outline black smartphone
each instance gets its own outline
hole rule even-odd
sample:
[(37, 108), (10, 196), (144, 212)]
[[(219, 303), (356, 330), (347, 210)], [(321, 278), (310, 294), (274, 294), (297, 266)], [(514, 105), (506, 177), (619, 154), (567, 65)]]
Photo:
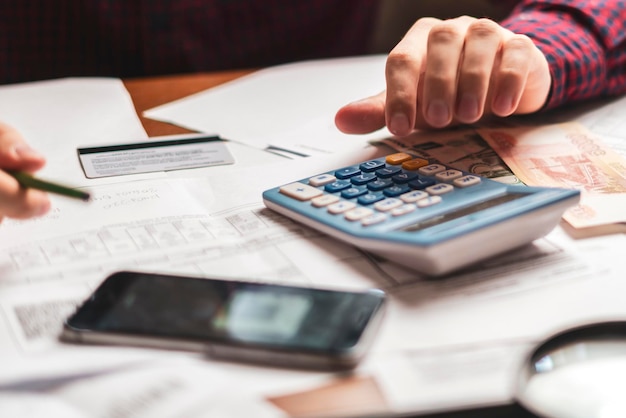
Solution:
[(274, 366), (332, 369), (347, 369), (355, 367), (364, 354), (382, 317), (385, 303), (385, 292), (376, 289), (365, 291), (345, 291), (270, 284), (124, 271), (111, 274), (65, 322), (61, 338), (66, 341), (107, 344), (127, 344), (172, 349), (199, 350), (218, 358), (258, 362)]

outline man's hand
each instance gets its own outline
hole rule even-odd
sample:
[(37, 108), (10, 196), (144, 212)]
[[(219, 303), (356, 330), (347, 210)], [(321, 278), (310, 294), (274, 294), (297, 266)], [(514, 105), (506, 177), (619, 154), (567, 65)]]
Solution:
[(30, 148), (19, 133), (8, 125), (0, 123), (0, 221), (4, 216), (23, 219), (45, 214), (50, 209), (50, 202), (46, 193), (33, 189), (27, 189), (20, 186), (16, 179), (3, 170), (33, 172), (41, 168), (45, 163), (45, 159)]
[(389, 54), (386, 65), (386, 92), (344, 106), (337, 113), (335, 120), (337, 127), (345, 133), (361, 134), (374, 131), (386, 125), (392, 134), (400, 136), (408, 135), (416, 128), (442, 128), (461, 123), (473, 123), (488, 115), (505, 116), (530, 113), (540, 110), (547, 100), (551, 83), (551, 78), (546, 58), (528, 36), (515, 34), (490, 20), (464, 16), (444, 21), (433, 18), (422, 18), (415, 23), (402, 40)]

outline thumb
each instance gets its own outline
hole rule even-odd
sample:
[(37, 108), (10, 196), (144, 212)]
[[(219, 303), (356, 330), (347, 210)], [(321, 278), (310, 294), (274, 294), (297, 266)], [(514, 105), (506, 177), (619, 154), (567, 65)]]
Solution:
[(335, 124), (340, 131), (350, 134), (364, 134), (372, 132), (385, 127), (385, 91), (376, 95), (347, 104), (338, 110), (335, 117)]

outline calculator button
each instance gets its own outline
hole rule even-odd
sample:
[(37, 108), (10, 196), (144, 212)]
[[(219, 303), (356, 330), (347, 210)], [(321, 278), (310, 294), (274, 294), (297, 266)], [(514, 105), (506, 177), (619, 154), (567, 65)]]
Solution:
[(322, 174), (313, 177), (309, 179), (309, 183), (311, 186), (318, 187), (334, 182), (336, 179), (336, 177), (330, 174)]
[(426, 198), (421, 200), (420, 200), (416, 203), (417, 207), (422, 208), (428, 207), (439, 203), (443, 200), (440, 196), (430, 196)]
[(414, 191), (409, 192), (399, 196), (401, 200), (407, 203), (413, 203), (417, 201), (425, 198), (429, 196), (426, 192), (418, 190), (414, 190)]
[(393, 182), (389, 179), (385, 179), (383, 180), (376, 180), (371, 182), (367, 184), (368, 189), (372, 191), (379, 191), (384, 189), (393, 185)]
[(356, 204), (352, 202), (344, 201), (340, 201), (335, 203), (328, 206), (328, 212), (332, 214), (338, 214), (343, 213), (356, 207)]
[(403, 203), (400, 199), (390, 198), (378, 202), (374, 204), (374, 208), (379, 211), (384, 212), (388, 211), (403, 205)]
[(349, 180), (355, 185), (363, 185), (368, 183), (376, 179), (377, 178), (375, 174), (373, 173), (363, 173), (361, 174), (353, 177)]
[(335, 176), (339, 179), (347, 179), (351, 177), (355, 176), (361, 173), (361, 170), (357, 167), (346, 167), (339, 170), (335, 171)]
[(389, 197), (395, 197), (408, 192), (410, 191), (410, 189), (408, 185), (396, 185), (388, 188), (383, 191), (384, 194)]
[(418, 178), (414, 180), (413, 180), (408, 183), (409, 187), (413, 189), (421, 190), (433, 185), (437, 183), (436, 182), (435, 180), (431, 178)]
[(459, 178), (464, 175), (461, 171), (457, 170), (449, 169), (451, 170), (447, 170), (437, 173), (435, 176), (438, 180), (443, 181), (451, 181), (455, 179)]
[(346, 199), (350, 199), (358, 197), (368, 193), (368, 189), (362, 186), (360, 187), (351, 187), (342, 191), (341, 196)]
[(412, 171), (417, 170), (422, 167), (426, 166), (429, 164), (428, 160), (418, 158), (407, 161), (402, 164), (403, 169)]
[(446, 167), (440, 164), (433, 164), (422, 167), (418, 170), (420, 174), (431, 176), (432, 176), (438, 173), (446, 170)]
[(341, 191), (346, 189), (352, 186), (351, 182), (346, 180), (338, 180), (334, 182), (326, 185), (325, 184), (324, 190), (330, 193), (333, 193)]
[(316, 207), (322, 207), (327, 206), (338, 201), (339, 201), (339, 197), (335, 195), (330, 194), (326, 194), (315, 198), (311, 201), (312, 205)]
[(318, 189), (308, 185), (301, 183), (297, 182), (289, 184), (283, 186), (279, 188), (280, 193), (284, 194), (292, 198), (302, 201), (306, 201), (321, 195), (322, 191)]
[(405, 184), (417, 178), (418, 177), (417, 173), (411, 172), (406, 172), (393, 176), (393, 178), (392, 179), (394, 183), (399, 184)]
[(360, 164), (359, 168), (364, 172), (372, 172), (384, 167), (385, 167), (385, 163), (383, 161), (379, 160), (371, 160)]
[(412, 204), (403, 204), (402, 206), (395, 208), (390, 212), (392, 216), (401, 216), (412, 212), (416, 209), (416, 205)]
[(376, 171), (377, 176), (383, 179), (391, 178), (395, 175), (399, 174), (401, 172), (401, 168), (396, 166), (392, 166), (388, 167), (382, 168)]
[(362, 219), (361, 222), (363, 226), (368, 226), (376, 224), (383, 222), (387, 219), (387, 216), (383, 213), (375, 213)]
[(411, 160), (412, 156), (406, 153), (397, 153), (389, 155), (388, 155), (385, 160), (388, 164), (393, 165), (399, 165), (406, 161)]
[(382, 200), (386, 198), (385, 197), (382, 193), (376, 192), (378, 193), (371, 193), (361, 196), (357, 198), (357, 202), (362, 205), (370, 205), (377, 202)]
[(374, 213), (371, 209), (366, 208), (362, 207), (358, 207), (353, 209), (346, 212), (345, 215), (346, 220), (353, 221), (361, 219)]
[(432, 195), (440, 195), (451, 192), (454, 188), (452, 185), (445, 183), (440, 183), (429, 187), (425, 189), (425, 191)]
[(466, 187), (473, 186), (480, 183), (481, 181), (480, 177), (473, 175), (468, 175), (461, 177), (453, 181), (454, 185), (458, 186), (459, 187)]

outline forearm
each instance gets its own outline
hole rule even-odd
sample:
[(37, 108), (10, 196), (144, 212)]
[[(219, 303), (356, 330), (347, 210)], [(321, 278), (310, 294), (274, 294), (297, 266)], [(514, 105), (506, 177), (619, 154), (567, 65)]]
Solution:
[(501, 22), (503, 26), (516, 33), (527, 34), (545, 55), (549, 63), (552, 79), (551, 93), (546, 104), (546, 108), (553, 108), (563, 104), (597, 97), (610, 96), (626, 93), (626, 73), (623, 69), (626, 64), (626, 2), (615, 0), (598, 0), (593, 2), (580, 0), (524, 0), (519, 3), (509, 16)]

